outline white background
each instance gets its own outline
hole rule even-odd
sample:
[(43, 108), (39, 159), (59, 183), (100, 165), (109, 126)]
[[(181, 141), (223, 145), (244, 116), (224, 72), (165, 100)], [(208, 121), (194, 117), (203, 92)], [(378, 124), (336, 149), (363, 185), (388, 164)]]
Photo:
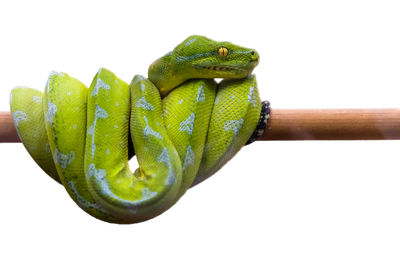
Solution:
[[(244, 149), (215, 176), (190, 191), (171, 209), (155, 219), (136, 225), (113, 225), (99, 221), (87, 215), (76, 206), (63, 188), (49, 178), (35, 164), (21, 144), (0, 144), (0, 217), (0, 266), (167, 266), (400, 266), (400, 143), (396, 141), (308, 142), (258, 142)], [(88, 85), (99, 67), (107, 67), (128, 83), (136, 72), (146, 75), (148, 65), (191, 34), (201, 34), (217, 40), (228, 40), (241, 45), (256, 48), (262, 57), (256, 72), (262, 97), (271, 101), (273, 108), (400, 108), (400, 5), (398, 1), (204, 1), (52, 1), (2, 1), (0, 7), (0, 110), (9, 110), (8, 97), (10, 89), (18, 84), (43, 89), (50, 70), (64, 71)]]

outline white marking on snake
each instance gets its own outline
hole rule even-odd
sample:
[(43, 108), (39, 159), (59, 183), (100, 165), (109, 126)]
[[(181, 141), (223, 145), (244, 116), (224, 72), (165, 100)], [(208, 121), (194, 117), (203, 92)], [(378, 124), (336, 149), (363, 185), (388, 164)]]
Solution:
[(249, 54), (253, 52), (254, 51), (249, 50), (251, 51), (247, 50), (246, 51), (240, 50), (235, 50), (230, 53), (235, 54)]
[(185, 46), (188, 46), (193, 43), (196, 39), (196, 37), (193, 38), (189, 40), (185, 43)]
[(213, 52), (204, 52), (206, 53), (201, 53), (195, 54), (188, 56), (179, 56), (176, 58), (176, 62), (187, 61), (194, 59), (210, 56), (211, 56), (215, 53)]
[(93, 122), (90, 126), (87, 131), (87, 135), (88, 134), (92, 135), (92, 139), (91, 150), (92, 158), (94, 157), (94, 153), (96, 148), (96, 146), (94, 142), (95, 126), (96, 128), (97, 120), (100, 118), (108, 118), (108, 114), (106, 111), (96, 104), (95, 111), (95, 118)]
[(67, 92), (67, 95), (71, 95), (71, 92)]
[(173, 172), (172, 168), (169, 155), (167, 150), (168, 149), (164, 148), (161, 153), (157, 159), (158, 162), (164, 162), (167, 164), (169, 171), (167, 177), (165, 181), (165, 185), (171, 185), (176, 182), (176, 179), (174, 171)]
[(55, 163), (60, 165), (62, 169), (65, 169), (75, 158), (75, 152), (73, 151), (71, 151), (67, 154), (65, 154), (61, 153), (56, 147), (53, 157)]
[(75, 124), (73, 124), (73, 129), (76, 130), (77, 129), (77, 125)]
[(117, 123), (116, 125), (115, 123), (114, 128), (117, 129), (118, 127)]
[(108, 183), (106, 179), (106, 170), (102, 169), (96, 169), (95, 165), (92, 162), (88, 167), (87, 176), (88, 178), (93, 177), (97, 180), (96, 181), (99, 185), (100, 189), (102, 193), (112, 198), (120, 203), (125, 205), (127, 206), (140, 204), (147, 200), (156, 196), (158, 192), (153, 192), (151, 191), (146, 187), (142, 189), (142, 198), (138, 200), (127, 200), (123, 199), (116, 195), (112, 192)]
[(119, 106), (119, 103), (117, 102), (116, 101), (115, 106)]
[(132, 81), (132, 84), (135, 84), (140, 81), (144, 80), (144, 77), (140, 75), (135, 75)]
[(53, 119), (55, 114), (57, 110), (57, 106), (53, 103), (52, 102), (48, 102), (48, 108), (46, 114), (46, 119), (53, 127)]
[(95, 119), (100, 118), (108, 118), (108, 112), (107, 114), (106, 110), (102, 109), (100, 106), (96, 105), (95, 112)]
[(142, 189), (142, 201), (150, 199), (157, 195), (157, 192), (154, 192), (150, 191), (148, 187), (146, 187)]
[(107, 149), (106, 152), (107, 155), (111, 154), (110, 153), (110, 149)]
[(49, 75), (49, 77), (53, 76), (54, 75), (58, 76), (65, 77), (65, 75), (63, 73), (55, 71), (51, 71)]
[(248, 101), (254, 106), (256, 106), (257, 103), (256, 98), (255, 92), (255, 88), (256, 87), (252, 86), (249, 88)]
[(74, 183), (73, 181), (69, 181), (67, 184), (70, 189), (72, 190), (76, 197), (76, 199), (79, 203), (80, 204), (87, 208), (89, 207), (92, 208), (98, 209), (98, 210), (103, 212), (106, 213), (106, 211), (102, 209), (103, 208), (99, 206), (95, 203), (92, 203), (88, 201), (79, 194), (74, 185)]
[[(12, 102), (12, 90), (9, 95), (9, 104), (13, 103)], [(14, 87), (14, 89), (15, 89), (15, 88)]]
[(189, 134), (190, 135), (192, 134), (194, 122), (195, 116), (196, 115), (192, 112), (185, 120), (181, 122), (179, 127), (179, 131), (184, 132), (182, 131), (187, 131)]
[(232, 120), (228, 121), (224, 124), (223, 128), (225, 131), (229, 131), (229, 130), (233, 131), (233, 132), (236, 136), (240, 130), (242, 126), (244, 121), (242, 117), (241, 119), (237, 120)]
[[(92, 159), (94, 156), (94, 151), (96, 151), (96, 144), (92, 144), (90, 150), (92, 153)], [(92, 139), (93, 141), (93, 138)]]
[(46, 90), (48, 94), (49, 92), (50, 87), (49, 84), (49, 80), (51, 79), (48, 79), (46, 83)]
[(42, 97), (41, 96), (33, 95), (32, 97), (32, 101), (37, 103), (41, 103), (42, 101)]
[(203, 87), (203, 85), (201, 84), (198, 90), (197, 95), (197, 102), (200, 102), (205, 101), (205, 95)]
[(13, 118), (16, 129), (17, 127), (18, 129), (19, 123), (21, 120), (26, 121), (27, 119), (27, 114), (25, 112), (21, 111), (15, 111), (13, 114)]
[(159, 139), (163, 139), (163, 138), (160, 133), (157, 133), (159, 132), (153, 130), (149, 125), (148, 120), (146, 116), (143, 116), (143, 118), (145, 121), (146, 125), (144, 129), (143, 128), (143, 133), (147, 138), (150, 135), (152, 135)]
[(56, 75), (57, 76), (65, 77), (66, 76), (62, 73), (57, 72), (55, 71), (51, 71), (48, 78), (46, 86), (47, 90), (47, 93), (49, 93), (50, 86), (49, 85), (50, 80), (52, 76)]
[(98, 94), (99, 93), (99, 89), (103, 89), (108, 90), (110, 89), (110, 85), (107, 84), (99, 78), (98, 77), (96, 84), (91, 93), (91, 96), (94, 96)]
[(146, 101), (145, 97), (141, 97), (138, 101), (137, 100), (136, 107), (144, 108), (143, 109), (151, 111), (155, 109), (154, 108), (150, 103)]
[(187, 148), (186, 154), (183, 165), (182, 170), (185, 170), (188, 165), (192, 165), (194, 164), (195, 156), (194, 152), (189, 144)]
[(145, 89), (145, 84), (143, 83), (141, 83), (141, 90), (144, 91)]
[(106, 178), (106, 170), (102, 169), (96, 169), (95, 165), (96, 164), (92, 163), (90, 165), (89, 163), (87, 175), (88, 178), (93, 177), (97, 179), (98, 180), (102, 180)]
[(183, 100), (184, 99), (180, 99), (178, 103), (181, 104), (182, 104)]

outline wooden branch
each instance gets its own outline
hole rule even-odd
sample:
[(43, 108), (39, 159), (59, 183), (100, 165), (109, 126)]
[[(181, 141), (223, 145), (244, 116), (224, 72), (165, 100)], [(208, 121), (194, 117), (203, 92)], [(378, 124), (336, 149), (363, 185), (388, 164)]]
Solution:
[(263, 135), (257, 140), (355, 140), (393, 140), (400, 139), (400, 109), (296, 109), (271, 109), (271, 118)]
[(0, 142), (9, 143), (21, 142), (16, 131), (12, 117), (10, 112), (1, 112), (0, 110)]
[[(271, 117), (264, 133), (257, 141), (280, 140), (393, 140), (400, 139), (400, 109), (295, 109), (271, 109)], [(0, 112), (0, 142), (20, 142), (14, 126), (10, 112)]]

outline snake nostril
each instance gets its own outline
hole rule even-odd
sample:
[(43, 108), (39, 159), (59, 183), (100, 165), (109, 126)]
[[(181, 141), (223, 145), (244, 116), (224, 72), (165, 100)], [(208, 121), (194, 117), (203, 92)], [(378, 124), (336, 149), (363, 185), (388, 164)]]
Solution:
[(251, 51), (251, 55), (255, 56), (253, 55), (255, 55), (255, 51), (253, 51), (255, 50)]

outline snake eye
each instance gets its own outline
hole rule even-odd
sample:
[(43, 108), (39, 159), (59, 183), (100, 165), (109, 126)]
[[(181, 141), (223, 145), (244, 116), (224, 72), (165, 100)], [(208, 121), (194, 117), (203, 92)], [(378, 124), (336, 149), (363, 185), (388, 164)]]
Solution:
[(227, 56), (229, 51), (227, 51), (229, 50), (225, 47), (222, 46), (218, 48), (218, 55), (222, 58), (226, 57)]

